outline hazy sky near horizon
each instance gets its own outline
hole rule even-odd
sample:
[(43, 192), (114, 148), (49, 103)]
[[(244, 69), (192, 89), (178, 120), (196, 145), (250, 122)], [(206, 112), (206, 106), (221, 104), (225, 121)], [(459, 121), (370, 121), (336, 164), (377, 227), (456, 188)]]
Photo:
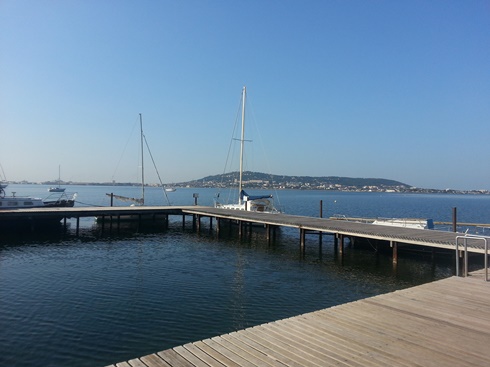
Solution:
[[(56, 179), (61, 165), (61, 180), (90, 182), (125, 181), (138, 182), (138, 120), (142, 113), (146, 139), (164, 183), (180, 182), (223, 173), (243, 86), (247, 85), (248, 97), (247, 115), (253, 124), (248, 133), (246, 169), (284, 175), (334, 176), (388, 178), (423, 188), (490, 189), (490, 3), (486, 0), (462, 1), (446, 0), (420, 1), (258, 0), (242, 1), (226, 0), (136, 1), (120, 0), (0, 0), (0, 163), (7, 180), (42, 181)], [(148, 156), (145, 162), (149, 182), (157, 182)]]

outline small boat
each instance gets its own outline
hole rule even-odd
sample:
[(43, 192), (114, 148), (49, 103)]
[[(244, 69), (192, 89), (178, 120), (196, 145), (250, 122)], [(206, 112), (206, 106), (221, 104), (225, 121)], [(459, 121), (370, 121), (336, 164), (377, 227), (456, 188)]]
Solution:
[(376, 218), (371, 224), (378, 225), (397, 227), (401, 227), (419, 229), (434, 229), (434, 224), (432, 219), (403, 218)]
[(175, 192), (176, 190), (177, 189), (173, 187), (172, 187), (165, 188), (165, 191), (168, 192)]
[(274, 213), (280, 212), (275, 208), (272, 195), (256, 195), (254, 196), (250, 195), (243, 190), (243, 160), (244, 152), (245, 132), (245, 113), (246, 91), (246, 87), (243, 87), (241, 100), (242, 104), (241, 127), (240, 150), (239, 186), (238, 193), (238, 202), (233, 204), (224, 204), (218, 202), (219, 194), (217, 196), (215, 203), (216, 208), (251, 211), (255, 212)]
[(65, 188), (57, 187), (52, 187), (47, 190), (50, 192), (64, 192), (65, 190)]
[(347, 217), (344, 215), (335, 215), (329, 218), (332, 220), (339, 220), (370, 224), (377, 225), (397, 227), (401, 227), (417, 229), (434, 229), (434, 223), (433, 219), (409, 218), (371, 218), (351, 217)]
[(55, 187), (51, 187), (47, 190), (50, 192), (64, 192), (65, 190), (65, 188), (60, 187), (61, 180), (60, 177), (60, 167), (59, 165), (59, 170), (58, 185)]

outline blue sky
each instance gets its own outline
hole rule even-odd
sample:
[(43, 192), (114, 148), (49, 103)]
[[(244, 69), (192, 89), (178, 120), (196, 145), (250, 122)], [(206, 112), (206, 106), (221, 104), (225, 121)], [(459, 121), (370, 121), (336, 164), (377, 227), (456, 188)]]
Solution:
[[(219, 1), (183, 0), (179, 1), (73, 0), (0, 0), (0, 162), (8, 180), (44, 181), (57, 178), (59, 164), (63, 181), (139, 181), (137, 126), (140, 112), (143, 116), (145, 135), (164, 183), (185, 181), (223, 172), (242, 89), (246, 84), (249, 98), (247, 132), (253, 143), (247, 145), (246, 169), (284, 175), (335, 176), (387, 178), (424, 188), (490, 189), (490, 46), (490, 1), (369, 1), (283, 0)], [(147, 182), (157, 181), (146, 159)]]

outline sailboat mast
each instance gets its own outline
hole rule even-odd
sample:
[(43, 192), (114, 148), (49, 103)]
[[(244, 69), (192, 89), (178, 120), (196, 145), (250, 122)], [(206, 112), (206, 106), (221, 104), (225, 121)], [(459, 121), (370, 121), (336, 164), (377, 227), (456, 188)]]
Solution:
[(144, 154), (143, 143), (144, 136), (143, 135), (142, 118), (142, 114), (141, 113), (139, 114), (140, 118), (140, 129), (141, 149), (141, 172), (142, 178), (141, 176), (142, 188), (142, 203), (144, 206), (145, 192), (144, 185), (145, 187), (144, 178), (144, 159), (143, 152)]
[(241, 130), (240, 151), (240, 162), (239, 183), (239, 201), (238, 199), (239, 204), (242, 204), (241, 197), (242, 186), (243, 170), (243, 161), (244, 143), (245, 121), (245, 112), (246, 92), (246, 88), (244, 85), (242, 92), (242, 121)]

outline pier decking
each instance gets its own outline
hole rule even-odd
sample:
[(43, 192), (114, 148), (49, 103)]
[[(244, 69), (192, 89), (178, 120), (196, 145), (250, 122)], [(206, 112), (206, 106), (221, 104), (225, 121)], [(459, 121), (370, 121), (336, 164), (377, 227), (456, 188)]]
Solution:
[[(347, 221), (342, 221), (323, 218), (310, 217), (293, 215), (260, 213), (204, 207), (186, 207), (183, 212), (201, 217), (213, 217), (220, 219), (234, 220), (239, 222), (258, 223), (266, 225), (296, 228), (302, 231), (303, 234), (308, 231), (313, 232), (320, 232), (343, 236), (347, 236), (364, 238), (387, 241), (394, 244), (399, 243), (440, 248), (448, 250), (455, 250), (457, 235), (464, 235), (445, 231), (383, 226)], [(483, 243), (472, 238), (468, 238), (468, 252), (484, 253), (484, 248)]]
[(115, 364), (110, 367), (201, 366), (235, 366), (282, 366), (436, 366), (490, 366), (490, 283), (483, 281), (481, 277), (475, 275), (467, 278), (453, 277), (423, 285), (269, 323), (195, 342), (124, 362)]
[[(397, 244), (406, 244), (451, 250), (455, 250), (456, 242), (456, 236), (465, 234), (444, 231), (382, 226), (377, 226), (372, 224), (284, 214), (275, 214), (251, 212), (208, 207), (204, 206), (137, 206), (133, 207), (93, 207), (49, 208), (5, 210), (0, 210), (0, 222), (24, 218), (30, 220), (55, 218), (59, 220), (65, 218), (74, 218), (78, 220), (82, 217), (105, 217), (110, 221), (117, 222), (118, 217), (151, 215), (155, 217), (172, 215), (195, 216), (199, 225), (201, 218), (216, 218), (218, 231), (221, 219), (234, 221), (241, 223), (252, 223), (275, 227), (285, 227), (296, 228), (300, 231), (301, 241), (301, 246), (304, 246), (304, 237), (307, 232), (318, 232), (332, 234), (343, 241), (343, 237), (354, 237), (386, 241), (396, 248)], [(468, 252), (485, 253), (484, 242), (472, 238), (467, 238)]]

